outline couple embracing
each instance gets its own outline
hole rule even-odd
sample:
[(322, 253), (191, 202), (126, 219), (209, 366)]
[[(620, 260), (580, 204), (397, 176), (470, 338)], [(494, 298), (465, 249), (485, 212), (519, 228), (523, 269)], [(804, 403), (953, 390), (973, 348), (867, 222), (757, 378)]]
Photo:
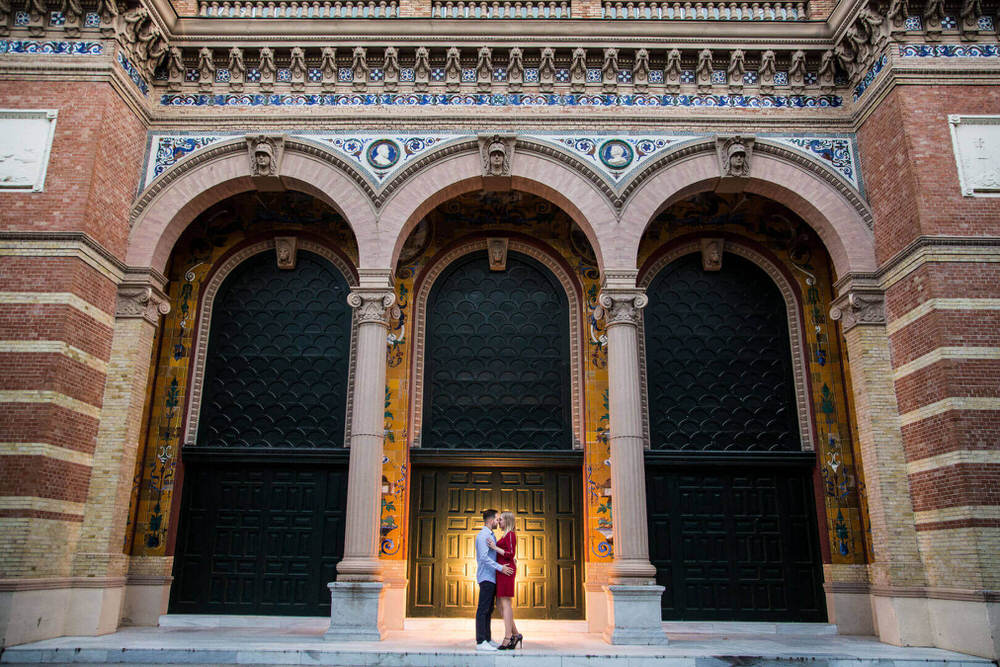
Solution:
[[(479, 596), (476, 617), (476, 635), (477, 651), (512, 650), (522, 642), (523, 636), (518, 633), (513, 618), (514, 581), (516, 574), (516, 553), (515, 516), (510, 510), (499, 514), (494, 508), (483, 511), (483, 525), (475, 540), (477, 564), (477, 580), (479, 587)], [(491, 641), (491, 618), (497, 598), (505, 626), (504, 642), (498, 646)], [(493, 532), (498, 526), (504, 533), (498, 542)]]

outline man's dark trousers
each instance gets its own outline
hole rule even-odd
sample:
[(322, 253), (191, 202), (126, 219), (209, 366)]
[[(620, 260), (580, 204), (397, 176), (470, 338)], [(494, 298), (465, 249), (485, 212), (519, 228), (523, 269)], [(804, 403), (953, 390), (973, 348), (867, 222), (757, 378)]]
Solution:
[(483, 642), (491, 640), (491, 619), (494, 609), (496, 590), (496, 584), (488, 581), (483, 581), (479, 583), (479, 594), (478, 605), (476, 615), (476, 642), (477, 646)]

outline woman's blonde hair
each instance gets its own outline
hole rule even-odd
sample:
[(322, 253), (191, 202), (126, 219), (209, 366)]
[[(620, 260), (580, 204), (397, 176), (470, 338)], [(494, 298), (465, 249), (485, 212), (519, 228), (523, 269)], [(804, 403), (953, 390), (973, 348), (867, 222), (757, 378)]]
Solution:
[(511, 511), (503, 511), (500, 515), (503, 521), (504, 525), (505, 533), (514, 530), (515, 522), (515, 514)]

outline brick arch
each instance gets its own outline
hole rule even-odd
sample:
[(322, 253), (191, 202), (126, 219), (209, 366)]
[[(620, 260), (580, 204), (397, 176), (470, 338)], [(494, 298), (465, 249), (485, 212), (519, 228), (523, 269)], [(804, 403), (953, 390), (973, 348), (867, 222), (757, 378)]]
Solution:
[[(838, 275), (873, 272), (877, 269), (871, 211), (855, 189), (818, 162), (786, 148), (757, 139), (753, 149), (751, 177), (746, 180), (743, 191), (763, 196), (783, 204), (798, 215), (817, 232), (830, 255)], [(615, 257), (605, 257), (609, 268), (634, 271), (637, 267), (638, 250), (641, 237), (657, 214), (677, 202), (698, 193), (715, 190), (720, 183), (720, 166), (716, 155), (715, 142), (711, 141), (682, 147), (660, 159), (654, 169), (634, 190), (624, 206), (618, 231), (620, 240)]]
[[(380, 216), (379, 237), (382, 241), (378, 267), (392, 268), (409, 234), (425, 215), (441, 204), (461, 194), (483, 188), (482, 168), (480, 155), (477, 147), (473, 150), (443, 156), (412, 176), (398, 188), (384, 205)], [(567, 213), (587, 236), (595, 252), (599, 269), (603, 271), (607, 248), (613, 239), (616, 215), (613, 207), (596, 183), (564, 162), (536, 153), (519, 143), (516, 148), (512, 168), (512, 189), (534, 194), (551, 202)]]
[[(212, 205), (236, 194), (258, 189), (248, 172), (249, 165), (245, 140), (241, 137), (207, 147), (192, 154), (154, 180), (134, 204), (131, 213), (131, 229), (126, 260), (131, 267), (148, 267), (163, 272), (175, 242), (194, 219)], [(285, 139), (280, 178), (286, 188), (306, 193), (326, 203), (342, 215), (355, 236), (360, 258), (366, 257), (375, 235), (376, 219), (370, 196), (371, 189), (362, 176), (334, 153), (312, 142)]]

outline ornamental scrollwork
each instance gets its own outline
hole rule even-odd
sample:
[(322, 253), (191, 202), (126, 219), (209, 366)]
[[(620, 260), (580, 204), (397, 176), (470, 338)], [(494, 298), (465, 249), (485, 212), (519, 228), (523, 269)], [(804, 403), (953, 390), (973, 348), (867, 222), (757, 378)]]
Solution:
[(169, 301), (165, 295), (149, 286), (135, 286), (127, 287), (123, 286), (119, 289), (116, 307), (115, 317), (121, 319), (144, 319), (155, 326), (159, 323), (160, 316), (168, 314), (170, 310)]
[(858, 325), (886, 325), (886, 319), (884, 295), (877, 292), (850, 292), (835, 301), (831, 307), (830, 314), (831, 319), (842, 322), (843, 331), (848, 331)]
[(599, 297), (599, 303), (603, 311), (597, 315), (603, 315), (608, 327), (619, 324), (625, 324), (638, 325), (640, 316), (639, 311), (648, 304), (648, 297), (644, 294), (635, 292), (618, 294), (616, 293), (602, 292)]
[(347, 302), (356, 312), (356, 316), (358, 324), (371, 323), (387, 325), (387, 317), (395, 301), (395, 295), (392, 291), (377, 290), (372, 292), (364, 291), (352, 291), (347, 298)]

